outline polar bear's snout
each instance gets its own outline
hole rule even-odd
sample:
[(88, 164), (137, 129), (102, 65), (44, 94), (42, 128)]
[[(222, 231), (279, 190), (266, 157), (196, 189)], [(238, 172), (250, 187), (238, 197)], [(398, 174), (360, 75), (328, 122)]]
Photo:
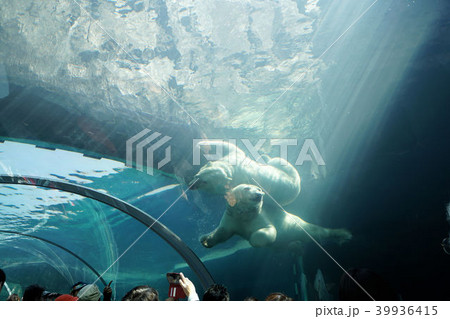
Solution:
[(189, 187), (191, 190), (195, 190), (199, 188), (201, 188), (202, 180), (201, 182), (197, 176), (195, 176), (189, 183)]
[(263, 197), (264, 193), (258, 193), (254, 194), (254, 197), (253, 197), (255, 201), (261, 201)]
[(208, 164), (201, 168), (197, 174), (194, 177), (190, 184), (190, 189), (194, 190), (199, 189), (205, 190), (212, 193), (221, 194), (225, 194), (229, 188), (232, 181), (232, 174), (223, 167), (221, 167), (221, 164), (216, 162), (209, 162)]
[(254, 191), (252, 195), (252, 198), (256, 201), (261, 201), (264, 195), (264, 191), (263, 193), (262, 191), (258, 189), (259, 190)]
[(243, 198), (246, 198), (251, 201), (258, 202), (262, 201), (263, 197), (265, 193), (258, 187), (254, 185), (249, 185), (243, 184), (236, 187), (235, 190), (239, 192), (243, 195)]

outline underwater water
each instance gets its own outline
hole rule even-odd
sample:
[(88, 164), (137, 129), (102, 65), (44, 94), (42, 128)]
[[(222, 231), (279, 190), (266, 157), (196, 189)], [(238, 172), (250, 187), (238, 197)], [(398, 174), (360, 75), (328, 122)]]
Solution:
[[(252, 296), (263, 299), (271, 292), (280, 291), (297, 300), (338, 300), (340, 280), (345, 268), (368, 268), (387, 281), (399, 300), (448, 300), (449, 257), (440, 244), (450, 234), (446, 208), (450, 198), (450, 94), (447, 86), (450, 81), (450, 4), (443, 0), (392, 0), (200, 1), (129, 0), (125, 1), (61, 0), (48, 2), (0, 0), (0, 175), (40, 178), (83, 186), (120, 199), (153, 217), (175, 234), (200, 259), (215, 282), (226, 285), (233, 301)], [(67, 293), (76, 281), (96, 282), (100, 288), (111, 280), (115, 298), (119, 299), (134, 286), (147, 284), (157, 289), (163, 300), (168, 292), (167, 272), (183, 272), (194, 282), (200, 295), (206, 290), (198, 276), (174, 248), (144, 224), (120, 210), (95, 199), (59, 189), (22, 184), (2, 183), (0, 187), (0, 268), (6, 272), (8, 289), (20, 295), (28, 285), (38, 283), (50, 291)], [(301, 194), (284, 209), (288, 212), (320, 227), (348, 229), (354, 237), (341, 245), (331, 241), (320, 245), (308, 240), (299, 251), (268, 247), (256, 248), (237, 236), (209, 249), (202, 246), (199, 238), (217, 228), (227, 206), (224, 196), (188, 188), (195, 175), (208, 160), (203, 156), (195, 163), (194, 139), (233, 139), (248, 156), (254, 156), (246, 141), (259, 146), (259, 153), (272, 157), (285, 156), (301, 176)], [(146, 129), (171, 138), (160, 145), (170, 146), (170, 161), (159, 167), (168, 154), (166, 146), (154, 150), (154, 170), (149, 174), (150, 153), (142, 153), (142, 172), (139, 166), (136, 148), (129, 155), (127, 141)], [(303, 163), (298, 160), (306, 142), (312, 141), (324, 163), (310, 147)], [(0, 300), (6, 300), (9, 291), (2, 289)], [(136, 141), (147, 151), (143, 136)]]

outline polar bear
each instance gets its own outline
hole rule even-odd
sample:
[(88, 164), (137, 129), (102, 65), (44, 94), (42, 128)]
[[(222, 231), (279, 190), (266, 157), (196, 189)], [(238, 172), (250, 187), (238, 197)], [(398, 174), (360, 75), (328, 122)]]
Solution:
[(219, 225), (214, 231), (209, 234), (202, 236), (200, 240), (204, 247), (209, 248), (227, 240), (235, 234), (240, 236), (247, 240), (254, 247), (271, 247), (278, 248), (294, 246), (300, 244), (313, 240), (321, 242), (330, 240), (341, 244), (351, 239), (352, 235), (346, 229), (329, 229), (311, 224), (294, 215), (288, 213), (281, 209), (277, 210), (272, 207), (263, 207), (263, 199), (264, 193), (258, 186), (246, 184), (242, 184), (233, 188), (225, 197), (227, 200), (227, 207)]
[[(244, 152), (234, 145), (223, 141), (203, 141), (199, 143), (199, 147), (207, 147), (214, 145), (222, 148), (226, 155), (222, 158), (216, 161), (212, 161), (203, 166), (195, 176), (190, 185), (191, 189), (200, 189), (208, 191), (215, 194), (225, 195), (227, 191), (236, 186), (243, 183), (261, 186), (266, 192), (270, 193), (274, 201), (281, 205), (287, 205), (296, 199), (300, 192), (301, 188), (301, 179), (296, 169), (288, 162), (281, 158), (268, 159), (267, 164), (260, 163), (253, 160), (246, 156)], [(266, 202), (274, 204), (271, 200)]]

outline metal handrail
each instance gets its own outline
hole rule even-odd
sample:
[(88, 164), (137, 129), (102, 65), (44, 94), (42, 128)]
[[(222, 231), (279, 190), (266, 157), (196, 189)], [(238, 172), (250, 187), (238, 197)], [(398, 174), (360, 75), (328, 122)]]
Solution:
[(24, 236), (42, 241), (57, 247), (65, 251), (76, 258), (81, 262), (87, 266), (99, 279), (103, 284), (104, 286), (108, 286), (107, 285), (105, 281), (99, 273), (85, 260), (70, 250), (54, 242), (47, 239), (41, 237), (28, 234), (9, 230), (0, 230), (0, 233), (12, 234), (17, 235)]
[(44, 178), (28, 176), (11, 175), (0, 175), (0, 184), (15, 184), (20, 185), (42, 187), (52, 189), (56, 189), (96, 200), (119, 210), (132, 217), (148, 227), (177, 251), (180, 256), (185, 260), (188, 265), (197, 276), (204, 290), (208, 289), (214, 282), (213, 278), (202, 262), (198, 257), (179, 237), (163, 224), (145, 212), (134, 206), (124, 201), (110, 195), (102, 193), (93, 189), (83, 186), (61, 181)]

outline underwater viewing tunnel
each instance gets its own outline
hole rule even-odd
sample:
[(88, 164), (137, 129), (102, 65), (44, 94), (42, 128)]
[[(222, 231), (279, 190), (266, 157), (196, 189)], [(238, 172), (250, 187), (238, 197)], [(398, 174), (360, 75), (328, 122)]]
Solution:
[[(193, 281), (200, 296), (214, 283), (225, 284), (233, 301), (252, 296), (262, 300), (272, 292), (282, 292), (295, 300), (341, 300), (346, 270), (367, 290), (352, 287), (370, 299), (421, 300), (448, 300), (449, 239), (450, 209), (450, 90), (450, 4), (443, 0), (393, 0), (199, 1), (130, 0), (126, 1), (61, 0), (49, 2), (0, 0), (0, 265), (7, 277), (0, 301), (15, 293), (21, 296), (28, 285), (40, 284), (48, 291), (67, 293), (75, 282), (96, 283), (101, 289), (112, 280), (113, 296), (118, 301), (134, 286), (149, 285), (157, 290), (164, 301), (169, 288), (165, 273), (182, 272)], [(252, 184), (261, 194), (247, 200), (266, 223), (260, 232), (248, 228), (254, 211), (241, 210), (241, 198), (232, 191), (240, 184)], [(357, 270), (373, 272), (390, 290), (385, 295), (358, 276)], [(233, 231), (219, 237), (222, 225), (232, 223)], [(220, 140), (237, 147), (223, 150), (215, 143)], [(233, 151), (240, 161), (231, 165)]]

